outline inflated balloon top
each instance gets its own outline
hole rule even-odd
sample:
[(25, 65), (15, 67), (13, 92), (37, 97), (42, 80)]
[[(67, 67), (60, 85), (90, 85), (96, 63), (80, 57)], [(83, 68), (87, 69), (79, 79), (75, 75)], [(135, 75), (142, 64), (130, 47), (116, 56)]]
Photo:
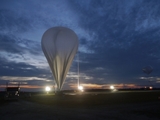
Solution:
[(53, 75), (55, 80), (57, 84), (58, 90), (62, 90), (61, 89), (66, 78), (66, 76), (70, 68), (70, 66), (76, 53), (78, 49), (78, 38), (75, 32), (68, 28), (64, 27), (53, 27), (49, 29), (43, 34), (41, 43), (44, 54), (45, 55), (48, 62)]
[(150, 66), (147, 66), (142, 69), (144, 73), (148, 74), (149, 75), (153, 70), (154, 69)]

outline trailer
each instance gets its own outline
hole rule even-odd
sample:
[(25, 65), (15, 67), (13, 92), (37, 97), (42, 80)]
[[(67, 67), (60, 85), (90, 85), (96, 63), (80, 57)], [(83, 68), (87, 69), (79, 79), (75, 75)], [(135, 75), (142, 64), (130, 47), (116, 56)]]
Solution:
[(8, 82), (6, 85), (6, 89), (5, 98), (3, 99), (8, 100), (18, 100), (20, 93), (20, 87), (18, 83), (18, 86), (13, 85), (15, 86), (12, 85), (8, 85)]

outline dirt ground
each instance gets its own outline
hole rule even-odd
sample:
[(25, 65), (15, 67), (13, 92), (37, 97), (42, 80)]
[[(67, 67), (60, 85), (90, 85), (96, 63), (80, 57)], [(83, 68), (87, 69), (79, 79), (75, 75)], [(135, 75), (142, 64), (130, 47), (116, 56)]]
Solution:
[(7, 102), (7, 103), (0, 106), (0, 120), (50, 120), (160, 120), (160, 101), (155, 102), (151, 102), (131, 104), (124, 104), (107, 106), (85, 107), (81, 107), (75, 108), (77, 107), (70, 108), (63, 106), (58, 106), (41, 104), (22, 100), (17, 100), (19, 101), (13, 101)]

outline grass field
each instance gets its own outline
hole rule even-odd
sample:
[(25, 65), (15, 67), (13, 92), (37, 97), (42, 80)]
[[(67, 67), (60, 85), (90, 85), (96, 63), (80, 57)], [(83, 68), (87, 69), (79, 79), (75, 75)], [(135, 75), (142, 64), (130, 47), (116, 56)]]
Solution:
[(89, 92), (72, 95), (61, 95), (59, 96), (51, 94), (37, 94), (31, 95), (33, 96), (29, 98), (25, 98), (25, 100), (42, 104), (51, 105), (61, 106), (72, 107), (85, 107), (104, 106), (112, 105), (127, 104), (136, 103), (153, 102), (160, 101), (158, 98), (160, 95), (160, 91), (119, 91), (115, 92)]
[[(72, 107), (82, 107), (87, 106), (85, 107), (104, 106), (112, 105), (127, 104), (138, 103), (153, 102), (160, 101), (160, 91), (158, 90), (151, 91), (149, 90), (143, 90), (139, 91), (118, 91), (114, 92), (110, 91), (104, 92), (95, 92), (97, 91), (92, 92), (74, 93), (65, 93), (64, 91), (64, 95), (56, 95), (52, 93), (30, 93), (31, 95), (31, 97), (26, 96), (27, 93), (22, 93), (19, 98), (19, 99), (23, 99), (23, 100), (41, 104), (50, 105)], [(5, 104), (6, 102), (4, 99), (4, 93), (1, 92), (0, 95), (0, 105)]]
[(30, 119), (47, 120), (64, 120), (68, 119), (73, 120), (86, 120), (90, 119), (95, 120), (133, 120), (137, 119), (146, 120), (160, 120), (160, 98), (159, 100), (160, 95), (160, 91), (156, 90), (143, 90), (141, 91), (119, 91), (113, 92), (109, 91), (105, 92), (99, 92), (93, 91), (95, 92), (73, 93), (64, 93), (67, 95), (55, 95), (51, 93), (48, 94), (44, 93), (31, 93), (31, 97), (27, 95), (29, 93), (21, 93), (19, 100), (15, 101), (4, 101), (3, 98), (4, 93), (0, 93), (0, 111), (1, 119), (7, 120), (11, 119), (14, 120), (21, 119), (26, 120)]

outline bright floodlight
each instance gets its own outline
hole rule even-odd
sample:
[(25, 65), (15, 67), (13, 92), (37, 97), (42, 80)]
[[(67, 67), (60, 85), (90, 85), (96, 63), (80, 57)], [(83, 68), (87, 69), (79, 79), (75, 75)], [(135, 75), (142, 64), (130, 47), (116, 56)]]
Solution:
[(113, 90), (114, 88), (114, 86), (109, 86), (111, 87), (109, 88)]
[(48, 86), (46, 86), (45, 90), (48, 92), (52, 89)]
[(83, 91), (83, 86), (78, 86), (78, 89), (81, 91)]

